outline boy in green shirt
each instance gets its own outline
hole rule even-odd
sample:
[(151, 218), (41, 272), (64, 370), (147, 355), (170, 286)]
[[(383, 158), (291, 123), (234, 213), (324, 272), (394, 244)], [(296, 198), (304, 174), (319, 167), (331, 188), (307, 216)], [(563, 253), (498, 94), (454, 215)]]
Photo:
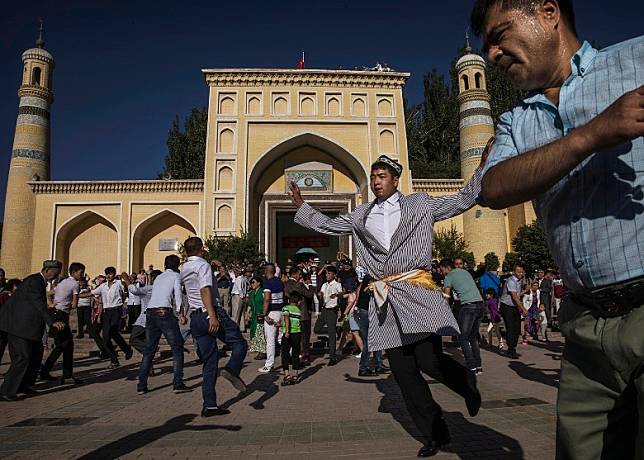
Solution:
[[(282, 308), (282, 330), (283, 334), (281, 344), (281, 349), (282, 365), (284, 372), (284, 377), (281, 385), (284, 386), (299, 383), (297, 372), (300, 366), (299, 358), (301, 339), (301, 329), (300, 322), (301, 310), (299, 306), (304, 298), (297, 292), (291, 292), (289, 295), (289, 303)], [(290, 365), (292, 361), (295, 375), (290, 375)]]

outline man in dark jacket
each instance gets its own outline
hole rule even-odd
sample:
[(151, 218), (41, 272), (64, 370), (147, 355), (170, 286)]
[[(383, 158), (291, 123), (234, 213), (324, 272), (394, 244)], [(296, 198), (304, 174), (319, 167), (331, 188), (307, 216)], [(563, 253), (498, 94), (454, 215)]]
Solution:
[(309, 284), (308, 286), (303, 282), (302, 271), (300, 267), (294, 267), (290, 269), (289, 278), (284, 284), (284, 293), (288, 299), (292, 292), (297, 292), (303, 297), (304, 301), (301, 307), (301, 315), (300, 324), (302, 331), (301, 337), (302, 341), (301, 345), (302, 363), (308, 364), (310, 360), (310, 347), (311, 325), (311, 315), (313, 300), (315, 289)]
[(45, 323), (59, 330), (65, 329), (65, 324), (59, 321), (55, 321), (48, 311), (46, 296), (46, 286), (48, 282), (58, 277), (62, 267), (62, 263), (55, 260), (48, 260), (43, 263), (42, 271), (28, 276), (17, 289), (0, 311), (0, 330), (8, 334), (9, 349), (11, 364), (0, 390), (0, 400), (9, 401), (16, 401), (18, 392), (29, 394), (35, 393), (29, 387), (35, 383), (36, 378), (42, 357), (42, 337), (44, 333)]

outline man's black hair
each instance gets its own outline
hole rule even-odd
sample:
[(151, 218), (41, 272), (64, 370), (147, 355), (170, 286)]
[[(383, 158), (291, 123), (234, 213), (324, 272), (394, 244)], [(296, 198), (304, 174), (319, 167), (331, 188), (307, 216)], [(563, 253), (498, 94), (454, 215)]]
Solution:
[(336, 267), (332, 265), (330, 265), (326, 267), (325, 268), (326, 271), (337, 275), (338, 271)]
[[(486, 14), (491, 7), (498, 3), (503, 11), (514, 9), (519, 9), (530, 13), (534, 13), (540, 0), (476, 0), (471, 13), (470, 22), (470, 27), (473, 33), (477, 36), (481, 36), (483, 32)], [(554, 0), (558, 5), (563, 19), (569, 26), (574, 34), (577, 35), (575, 24), (575, 18), (573, 4), (573, 0)]]
[(73, 262), (75, 263), (70, 264), (69, 269), (69, 273), (70, 275), (75, 272), (82, 270), (85, 270), (86, 266), (85, 268), (84, 264), (77, 262)]
[(202, 240), (198, 237), (191, 237), (186, 239), (184, 243), (184, 250), (188, 256), (196, 255), (201, 248), (203, 248), (203, 244)]
[(303, 298), (303, 296), (299, 293), (295, 291), (292, 291), (288, 296), (289, 302), (294, 304), (298, 304)]
[(163, 273), (159, 270), (154, 269), (150, 274), (151, 283), (152, 282), (160, 275)]
[(180, 259), (177, 255), (172, 254), (167, 256), (166, 257), (164, 261), (164, 266), (166, 269), (170, 269), (174, 271), (179, 271)]
[(302, 271), (300, 267), (296, 266), (293, 266), (289, 271), (289, 275), (292, 276), (296, 275), (297, 273), (301, 273)]
[(106, 275), (112, 273), (110, 274), (116, 275), (116, 268), (111, 266), (110, 267), (106, 267), (104, 271)]
[(392, 176), (395, 177), (400, 177), (400, 174), (391, 166), (386, 163), (382, 162), (376, 162), (372, 164), (371, 169), (371, 173), (375, 170), (383, 169), (389, 171)]
[(448, 258), (444, 258), (446, 259), (442, 259), (439, 264), (439, 267), (449, 268), (450, 269), (454, 269), (454, 264), (452, 260)]

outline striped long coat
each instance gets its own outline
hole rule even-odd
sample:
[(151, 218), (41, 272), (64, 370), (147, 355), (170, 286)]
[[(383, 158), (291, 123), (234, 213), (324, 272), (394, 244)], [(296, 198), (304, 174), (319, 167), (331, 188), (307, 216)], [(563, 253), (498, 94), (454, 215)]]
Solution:
[[(420, 193), (400, 197), (401, 216), (400, 223), (392, 237), (388, 252), (365, 228), (366, 218), (376, 202), (367, 203), (357, 207), (352, 213), (332, 218), (326, 216), (305, 203), (296, 213), (295, 223), (325, 234), (336, 235), (352, 234), (360, 263), (374, 280), (416, 269), (431, 269), (433, 230), (433, 223), (461, 214), (473, 206), (481, 188), (481, 168), (479, 168), (464, 188), (454, 195), (436, 197)], [(432, 333), (449, 336), (459, 334), (458, 325), (441, 292), (429, 290), (400, 282), (389, 284), (388, 303), (384, 313), (378, 313), (373, 298), (370, 305), (368, 344), (371, 351), (382, 350), (416, 342)]]

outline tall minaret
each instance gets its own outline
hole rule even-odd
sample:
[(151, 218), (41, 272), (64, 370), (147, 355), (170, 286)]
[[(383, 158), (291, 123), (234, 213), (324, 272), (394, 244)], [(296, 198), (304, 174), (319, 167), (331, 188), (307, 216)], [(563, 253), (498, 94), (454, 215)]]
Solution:
[(44, 48), (42, 20), (35, 48), (28, 49), (22, 55), (23, 68), (22, 81), (18, 94), (20, 99), (6, 193), (0, 264), (5, 270), (8, 277), (23, 277), (30, 273), (35, 205), (35, 198), (28, 184), (29, 181), (49, 179), (50, 165), (50, 107), (53, 101), (52, 84), (52, 77), (54, 66), (53, 56)]
[[(486, 88), (485, 65), (484, 59), (472, 51), (467, 33), (465, 54), (456, 62), (456, 69), (458, 74), (459, 90), (458, 100), (460, 107), (460, 121), (459, 125), (460, 139), (461, 174), (463, 179), (467, 181), (479, 164), (481, 159), (481, 154), (487, 142), (494, 134), (494, 127), (490, 105), (490, 96)], [(463, 226), (464, 236), (474, 254), (477, 261), (482, 261), (486, 253), (494, 252), (502, 262), (507, 250), (507, 244), (505, 218), (504, 211), (476, 206), (463, 214)]]

